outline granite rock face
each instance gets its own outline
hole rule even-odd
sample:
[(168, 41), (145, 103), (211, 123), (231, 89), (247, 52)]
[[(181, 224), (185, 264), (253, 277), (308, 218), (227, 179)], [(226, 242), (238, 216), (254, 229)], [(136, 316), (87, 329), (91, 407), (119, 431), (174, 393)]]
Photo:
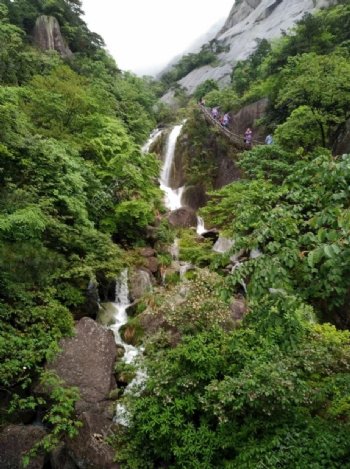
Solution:
[(61, 449), (61, 453), (55, 456), (54, 460), (63, 460), (69, 469), (74, 464), (81, 469), (113, 469), (119, 467), (113, 461), (113, 451), (105, 441), (110, 432), (113, 416), (113, 408), (112, 403), (109, 399), (110, 393), (116, 386), (113, 372), (116, 358), (116, 346), (113, 333), (90, 318), (84, 317), (76, 324), (74, 337), (61, 339), (60, 346), (62, 350), (48, 368), (53, 371), (69, 386), (74, 386), (78, 388), (80, 393), (80, 399), (76, 404), (76, 412), (83, 425), (79, 430), (78, 436), (73, 439), (67, 438), (65, 444)]
[[(257, 48), (257, 41), (263, 39), (271, 40), (280, 36), (283, 31), (287, 31), (294, 26), (296, 22), (302, 18), (305, 13), (312, 13), (319, 9), (337, 4), (337, 0), (236, 0), (224, 25), (215, 38), (222, 46), (227, 46), (229, 50), (218, 55), (218, 66), (207, 65), (192, 71), (178, 82), (190, 95), (194, 92), (198, 85), (209, 79), (217, 80), (222, 86), (230, 82), (230, 75), (235, 63), (240, 60), (244, 60)], [(171, 104), (174, 100), (173, 92), (169, 92), (161, 99)]]
[(33, 40), (34, 44), (42, 50), (56, 50), (62, 57), (66, 58), (72, 56), (72, 52), (69, 48), (65, 40), (62, 35), (58, 21), (55, 17), (43, 15), (37, 18), (33, 33)]
[(79, 388), (81, 398), (77, 405), (78, 412), (88, 410), (93, 406), (107, 399), (110, 391), (114, 388), (115, 384), (113, 373), (113, 369), (116, 357), (116, 347), (114, 337), (112, 331), (106, 329), (98, 324), (90, 318), (83, 318), (77, 323), (75, 331), (76, 335), (71, 338), (65, 338), (61, 340), (60, 345), (62, 349), (50, 367), (68, 386), (75, 386)]

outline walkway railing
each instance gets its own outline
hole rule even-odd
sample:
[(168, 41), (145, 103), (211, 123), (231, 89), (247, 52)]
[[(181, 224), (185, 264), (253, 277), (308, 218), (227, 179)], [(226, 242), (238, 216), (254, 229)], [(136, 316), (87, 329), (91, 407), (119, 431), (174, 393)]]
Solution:
[[(221, 125), (220, 121), (214, 118), (211, 113), (211, 110), (207, 108), (203, 105), (199, 103), (199, 107), (207, 120), (218, 128), (221, 134), (225, 135), (236, 146), (241, 149), (247, 149), (250, 147), (243, 141), (244, 137), (229, 130), (228, 128)], [(260, 140), (256, 139), (252, 139), (252, 144), (258, 145), (265, 143)]]

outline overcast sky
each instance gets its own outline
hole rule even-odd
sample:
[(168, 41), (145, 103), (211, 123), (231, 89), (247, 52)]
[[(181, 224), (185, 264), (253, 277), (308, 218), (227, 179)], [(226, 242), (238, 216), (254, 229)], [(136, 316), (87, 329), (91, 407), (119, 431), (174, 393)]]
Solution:
[(91, 30), (101, 35), (105, 41), (108, 49), (115, 59), (119, 67), (124, 70), (129, 70), (139, 74), (149, 74), (157, 72), (165, 66), (173, 57), (187, 49), (198, 37), (204, 34), (216, 23), (221, 19), (226, 19), (235, 0), (92, 0), (83, 0), (83, 9), (85, 13), (85, 20)]

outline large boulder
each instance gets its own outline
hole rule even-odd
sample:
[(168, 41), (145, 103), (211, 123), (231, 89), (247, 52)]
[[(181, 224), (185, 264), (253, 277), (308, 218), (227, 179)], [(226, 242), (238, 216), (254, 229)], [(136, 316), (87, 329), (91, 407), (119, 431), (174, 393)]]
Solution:
[(73, 460), (69, 454), (66, 444), (62, 443), (52, 451), (50, 455), (50, 461), (51, 469), (78, 469), (78, 467)]
[(200, 186), (196, 186), (192, 185), (193, 186), (186, 186), (183, 192), (181, 201), (183, 205), (189, 207), (195, 211), (207, 204), (208, 199), (208, 195), (207, 197), (204, 187)]
[(171, 212), (168, 217), (169, 222), (172, 226), (185, 228), (192, 227), (197, 227), (197, 216), (194, 210), (187, 207), (182, 207), (178, 209)]
[(65, 40), (62, 35), (58, 21), (55, 17), (43, 15), (38, 17), (36, 21), (33, 33), (33, 40), (34, 44), (42, 50), (56, 50), (62, 57), (66, 58), (72, 56), (72, 52), (69, 48)]
[(226, 155), (220, 155), (218, 161), (218, 166), (216, 178), (213, 182), (214, 189), (218, 189), (229, 184), (234, 181), (240, 180), (242, 176), (242, 172), (234, 159)]
[(99, 412), (83, 412), (80, 417), (83, 424), (78, 436), (73, 439), (67, 439), (66, 445), (69, 453), (72, 457), (79, 469), (119, 469), (119, 465), (113, 462), (114, 456), (114, 450), (104, 441), (109, 433), (109, 429), (106, 425), (106, 420)]
[(113, 374), (116, 355), (116, 346), (113, 333), (89, 318), (83, 318), (76, 324), (74, 337), (62, 339), (60, 343), (61, 351), (49, 366), (67, 385), (78, 387), (81, 397), (77, 405), (77, 409), (78, 413), (88, 410), (92, 407), (101, 402), (107, 400), (110, 392), (115, 386), (115, 382)]
[[(46, 431), (42, 427), (31, 425), (9, 425), (2, 430), (0, 434), (0, 465), (1, 469), (23, 469), (22, 458), (32, 447), (46, 435)], [(44, 469), (44, 455), (39, 455), (32, 460), (27, 467), (27, 469)]]
[(67, 438), (66, 445), (58, 457), (63, 458), (69, 469), (72, 461), (64, 459), (67, 455), (66, 449), (77, 467), (81, 469), (114, 469), (118, 467), (113, 461), (113, 450), (106, 444), (105, 439), (109, 433), (112, 425), (113, 413), (112, 403), (109, 399), (110, 392), (116, 387), (114, 375), (114, 368), (116, 357), (116, 346), (113, 333), (89, 318), (83, 318), (76, 324), (74, 337), (62, 339), (60, 345), (62, 350), (49, 366), (67, 385), (78, 387), (80, 394), (80, 399), (76, 404), (77, 417), (82, 421), (83, 425), (77, 437), (72, 440)]
[(242, 108), (233, 116), (231, 125), (230, 126), (230, 131), (237, 135), (241, 135), (243, 140), (244, 133), (247, 127), (253, 128), (253, 139), (264, 140), (264, 135), (256, 133), (254, 127), (254, 123), (262, 117), (263, 117), (266, 112), (269, 102), (267, 98), (263, 98), (255, 102), (247, 105)]
[(131, 301), (137, 300), (152, 289), (152, 279), (151, 274), (147, 271), (143, 269), (138, 269), (130, 273), (129, 282), (129, 294)]

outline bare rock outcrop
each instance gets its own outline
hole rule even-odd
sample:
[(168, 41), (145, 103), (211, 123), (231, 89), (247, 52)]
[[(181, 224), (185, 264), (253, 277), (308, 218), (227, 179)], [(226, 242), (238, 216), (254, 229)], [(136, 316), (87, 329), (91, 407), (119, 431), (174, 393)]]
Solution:
[(245, 131), (247, 127), (251, 127), (253, 130), (253, 138), (256, 139), (262, 138), (263, 136), (256, 133), (254, 127), (254, 123), (263, 116), (266, 112), (269, 102), (267, 98), (263, 98), (242, 108), (232, 117), (232, 121), (230, 126), (230, 130), (237, 135), (242, 135), (242, 140)]
[(112, 424), (113, 412), (112, 403), (109, 399), (110, 392), (115, 388), (116, 384), (113, 372), (116, 358), (116, 346), (113, 333), (89, 318), (83, 318), (76, 324), (74, 337), (61, 339), (60, 346), (62, 350), (48, 368), (53, 371), (69, 386), (79, 387), (80, 399), (76, 405), (77, 415), (84, 425), (79, 431), (79, 435), (72, 440), (67, 438), (65, 447), (61, 451), (68, 451), (69, 455), (79, 469), (114, 469), (118, 467), (113, 461), (113, 451), (104, 440), (109, 434)]
[[(233, 67), (238, 61), (247, 59), (256, 48), (259, 40), (264, 39), (271, 40), (281, 36), (283, 32), (291, 29), (297, 21), (301, 20), (305, 13), (312, 13), (319, 9), (337, 4), (337, 0), (236, 0), (224, 25), (215, 38), (226, 50), (218, 55), (217, 66), (207, 65), (193, 70), (178, 82), (191, 96), (199, 85), (210, 78), (223, 86), (230, 83), (230, 77)], [(162, 101), (172, 104), (176, 101), (172, 90), (162, 97)]]
[(57, 373), (58, 376), (65, 381), (68, 386), (75, 386), (79, 389), (81, 398), (77, 404), (77, 408), (78, 412), (89, 410), (97, 404), (107, 400), (110, 392), (115, 386), (113, 372), (116, 355), (116, 347), (114, 337), (112, 331), (106, 329), (98, 324), (90, 318), (83, 318), (77, 324), (75, 330), (76, 335), (71, 338), (65, 338), (61, 340), (60, 345), (62, 350), (50, 365), (49, 368)]
[[(1, 469), (23, 469), (22, 459), (26, 452), (27, 452), (39, 441), (45, 436), (46, 432), (43, 428), (32, 425), (9, 425), (2, 430), (0, 434), (0, 465)], [(43, 469), (44, 465), (44, 456), (39, 454), (36, 458), (32, 459), (26, 469)]]
[[(131, 301), (133, 301), (141, 298), (144, 294), (152, 289), (152, 279), (151, 274), (147, 271), (143, 269), (137, 269), (131, 273), (129, 280), (129, 294)], [(152, 257), (148, 259), (156, 259)]]
[(62, 35), (60, 27), (58, 21), (55, 17), (43, 15), (38, 17), (36, 21), (33, 33), (33, 40), (34, 44), (42, 50), (56, 50), (62, 57), (67, 58), (73, 55), (71, 51)]
[(169, 222), (172, 226), (185, 228), (192, 227), (197, 227), (197, 217), (195, 211), (187, 207), (182, 207), (178, 209), (171, 212), (168, 217)]

